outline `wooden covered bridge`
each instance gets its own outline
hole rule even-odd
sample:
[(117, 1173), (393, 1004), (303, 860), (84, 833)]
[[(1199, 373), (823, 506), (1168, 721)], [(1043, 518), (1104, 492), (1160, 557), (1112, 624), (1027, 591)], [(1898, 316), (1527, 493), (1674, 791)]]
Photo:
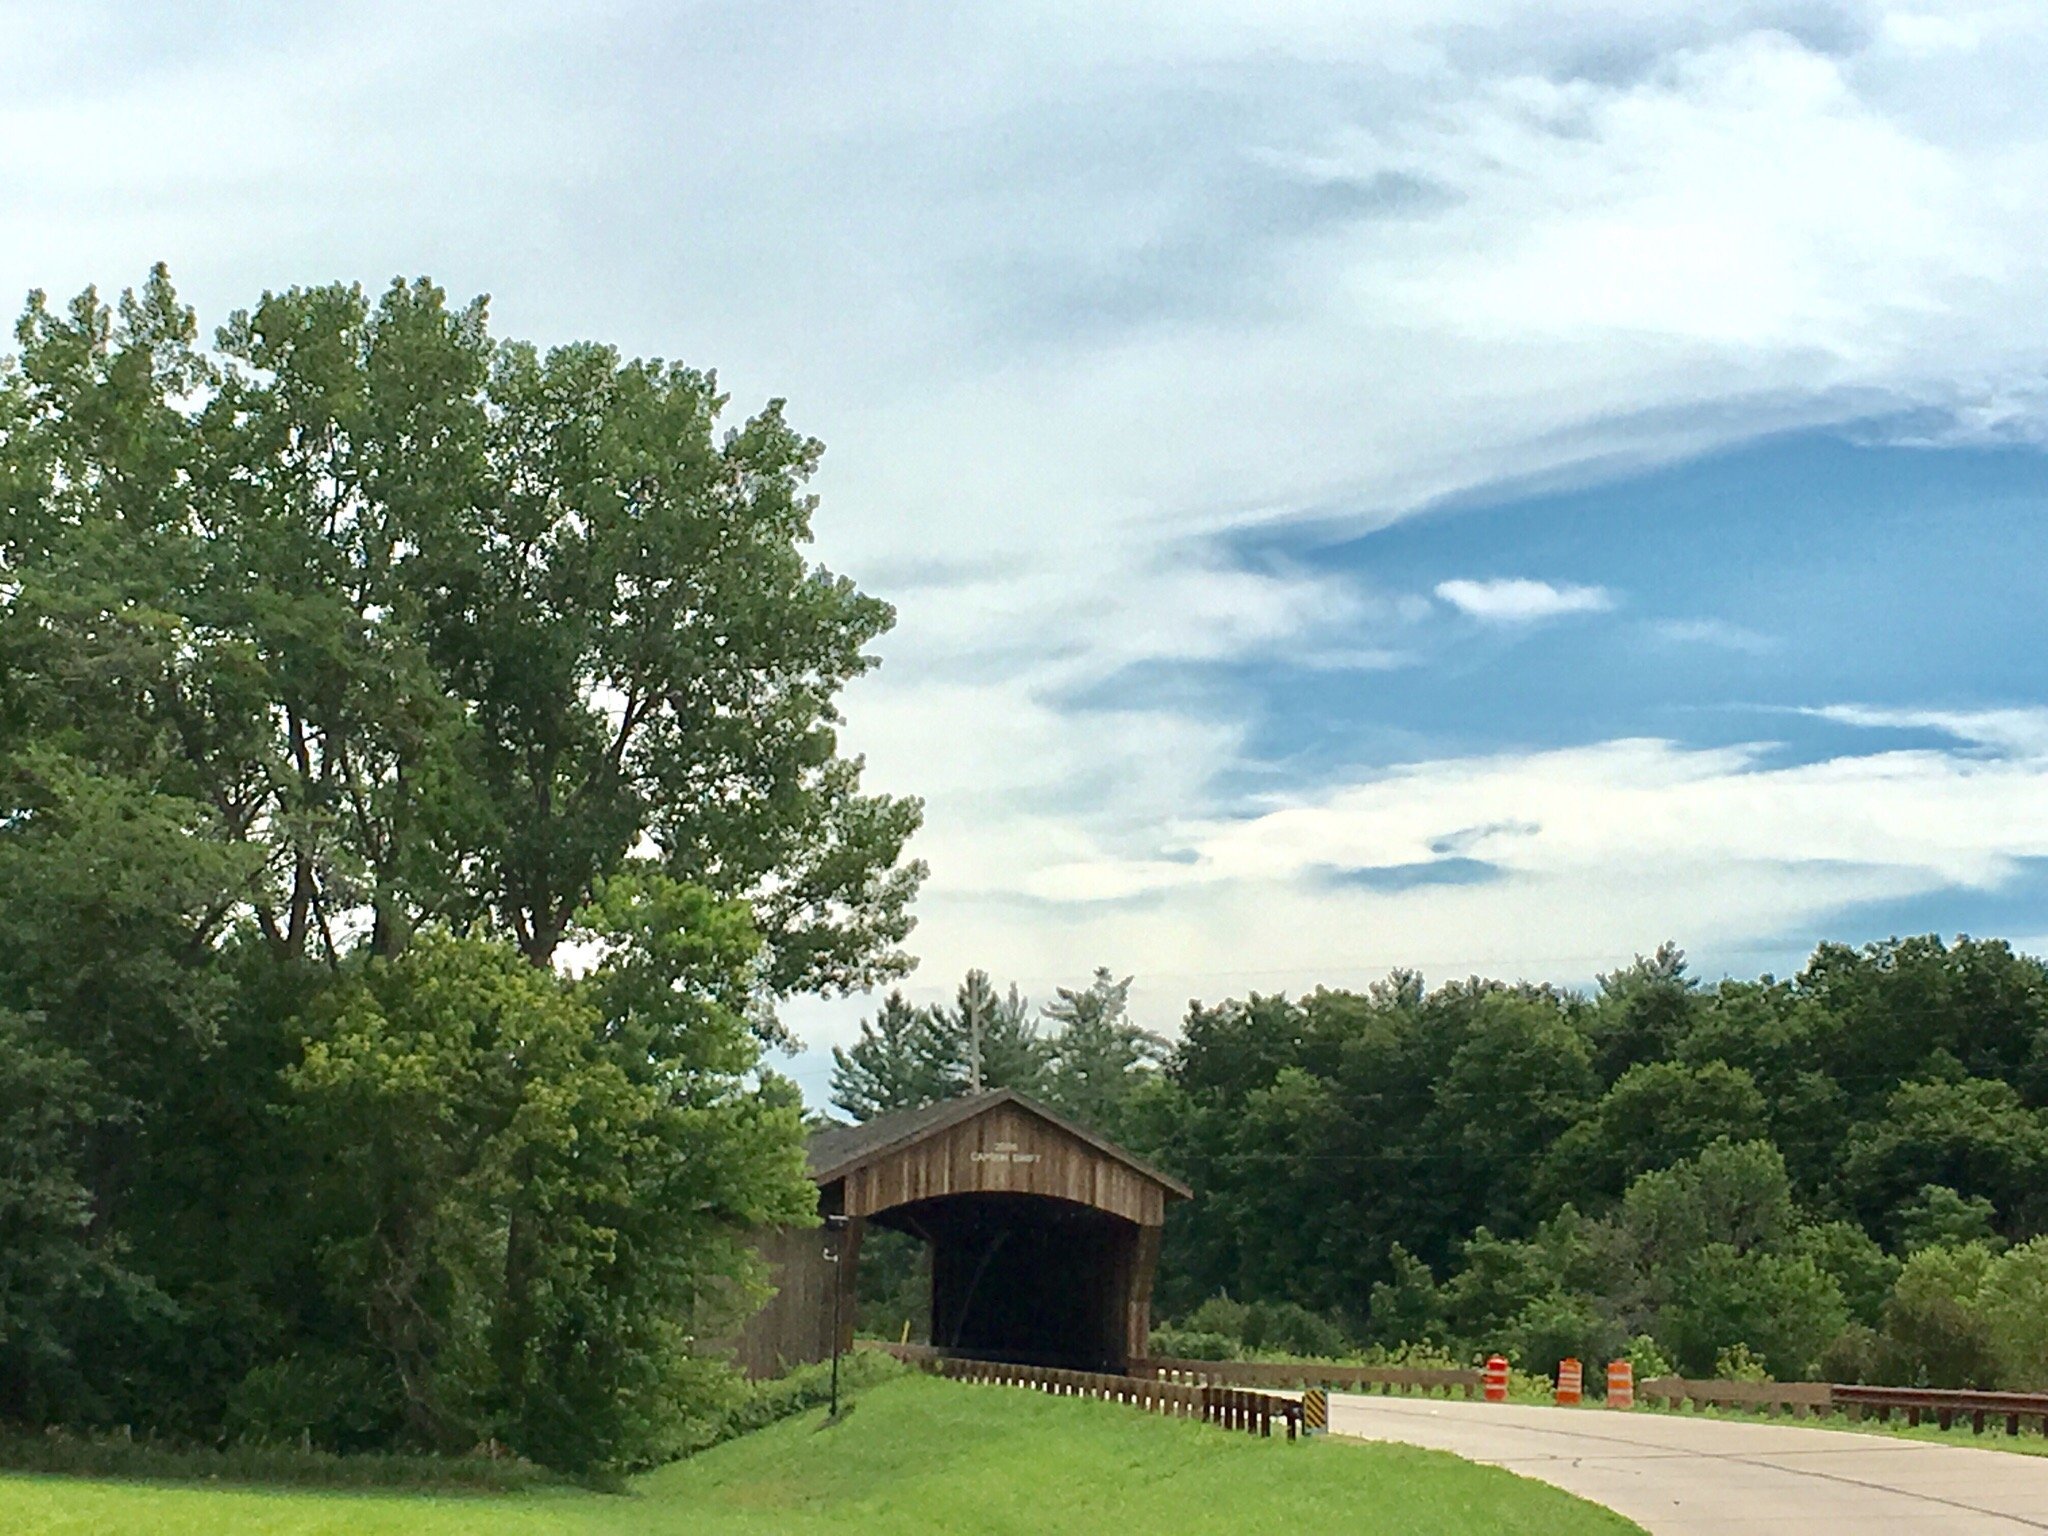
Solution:
[[(1189, 1196), (1190, 1189), (1105, 1139), (1012, 1090), (998, 1090), (821, 1132), (810, 1140), (809, 1161), (823, 1217), (846, 1217), (844, 1230), (790, 1229), (769, 1234), (762, 1244), (778, 1293), (749, 1323), (738, 1344), (739, 1363), (761, 1377), (830, 1354), (835, 1326), (843, 1347), (852, 1344), (854, 1287), (862, 1236), (870, 1222), (910, 1234), (931, 1248), (931, 1343), (955, 1355), (1082, 1370), (1119, 1371), (1146, 1353), (1152, 1289), (1167, 1202)], [(833, 1266), (825, 1255), (835, 1246), (845, 1255), (836, 1318)]]

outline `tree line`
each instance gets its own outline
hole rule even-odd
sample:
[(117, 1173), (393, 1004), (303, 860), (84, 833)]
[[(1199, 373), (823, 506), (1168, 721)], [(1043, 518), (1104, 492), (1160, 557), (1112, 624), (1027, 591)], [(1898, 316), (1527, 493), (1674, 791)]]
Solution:
[[(1795, 977), (1699, 983), (1673, 946), (1604, 977), (1590, 991), (1472, 979), (1431, 987), (1407, 971), (1369, 988), (1191, 1004), (1171, 1049), (1097, 1076), (1084, 1118), (1193, 1185), (1197, 1197), (1170, 1210), (1157, 1296), (1175, 1348), (1418, 1349), (1467, 1357), (1503, 1350), (1527, 1370), (1630, 1354), (1642, 1369), (2048, 1389), (2048, 966), (1999, 942), (1926, 936), (1857, 947), (1823, 944)], [(853, 1053), (884, 1058), (879, 1019)], [(874, 1099), (843, 1092), (841, 1106), (864, 1112)]]
[(745, 1237), (760, 1222), (813, 1217), (796, 1089), (763, 1065), (783, 997), (872, 986), (906, 971), (917, 802), (867, 791), (836, 739), (838, 691), (868, 668), (891, 609), (807, 558), (820, 445), (789, 426), (778, 401), (734, 425), (712, 374), (587, 343), (542, 350), (491, 336), (483, 301), (457, 306), (428, 281), (267, 293), (205, 343), (162, 269), (116, 301), (31, 298), (0, 371), (0, 1419), (160, 1433), (463, 1452), (492, 1441), (559, 1467), (614, 1467), (657, 1459), (726, 1386), (699, 1346), (763, 1293)]

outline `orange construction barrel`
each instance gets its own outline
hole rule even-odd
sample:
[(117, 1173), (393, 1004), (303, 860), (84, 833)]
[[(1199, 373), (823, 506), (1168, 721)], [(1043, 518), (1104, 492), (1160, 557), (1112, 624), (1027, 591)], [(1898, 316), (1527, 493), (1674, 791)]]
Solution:
[(1607, 1373), (1607, 1390), (1606, 1403), (1609, 1408), (1630, 1410), (1633, 1406), (1633, 1362), (1623, 1359), (1610, 1362)]
[(1509, 1363), (1505, 1357), (1496, 1354), (1489, 1357), (1485, 1363), (1483, 1374), (1483, 1392), (1485, 1401), (1498, 1403), (1507, 1401), (1509, 1381)]
[(1578, 1406), (1582, 1400), (1582, 1364), (1575, 1358), (1567, 1358), (1560, 1363), (1554, 1397), (1556, 1404), (1563, 1406)]

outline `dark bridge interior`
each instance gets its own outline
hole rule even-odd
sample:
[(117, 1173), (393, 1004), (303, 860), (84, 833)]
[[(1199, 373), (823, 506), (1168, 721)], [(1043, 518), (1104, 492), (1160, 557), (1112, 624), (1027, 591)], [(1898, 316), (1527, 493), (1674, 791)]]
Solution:
[(980, 1192), (937, 1197), (878, 1212), (872, 1220), (927, 1241), (932, 1251), (931, 1341), (947, 1352), (1064, 1369), (1121, 1371), (1125, 1364), (1125, 1324), (1135, 1266), (1137, 1225), (1095, 1208), (1040, 1195)]

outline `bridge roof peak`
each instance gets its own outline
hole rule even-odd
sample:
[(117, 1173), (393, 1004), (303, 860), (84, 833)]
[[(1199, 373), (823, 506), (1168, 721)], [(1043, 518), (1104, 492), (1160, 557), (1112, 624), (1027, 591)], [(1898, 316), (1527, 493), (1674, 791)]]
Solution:
[(809, 1172), (814, 1181), (824, 1186), (872, 1163), (949, 1132), (999, 1108), (1011, 1106), (1062, 1131), (1160, 1187), (1167, 1198), (1189, 1198), (1192, 1193), (1188, 1186), (1099, 1134), (1014, 1089), (1000, 1088), (883, 1115), (862, 1123), (834, 1127), (814, 1133), (808, 1141)]

